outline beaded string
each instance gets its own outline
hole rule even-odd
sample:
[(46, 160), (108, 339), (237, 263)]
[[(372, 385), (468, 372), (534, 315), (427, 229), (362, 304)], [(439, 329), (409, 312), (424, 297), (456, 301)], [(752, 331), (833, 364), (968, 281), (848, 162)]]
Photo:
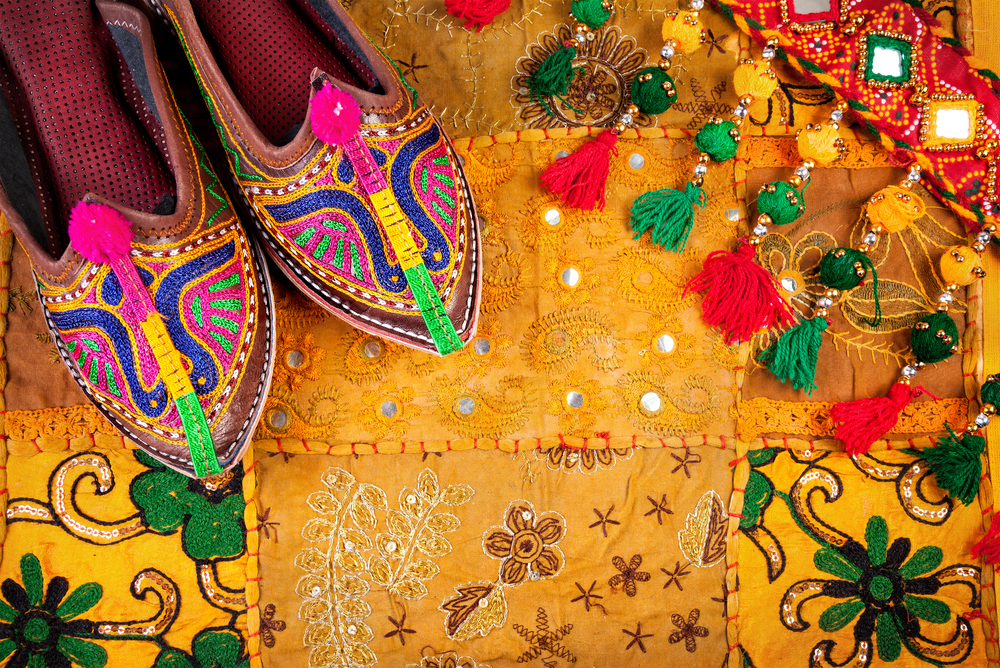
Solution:
[[(885, 397), (863, 399), (837, 404), (831, 410), (831, 420), (839, 424), (835, 436), (844, 443), (846, 453), (855, 454), (867, 452), (875, 441), (891, 431), (898, 419), (899, 414), (911, 400), (927, 392), (923, 388), (912, 385), (912, 379), (928, 364), (940, 362), (959, 352), (959, 334), (956, 324), (948, 314), (956, 291), (961, 287), (970, 285), (984, 276), (981, 254), (996, 234), (997, 226), (990, 224), (983, 227), (970, 246), (959, 245), (947, 249), (940, 259), (940, 274), (946, 285), (937, 300), (937, 312), (922, 317), (911, 328), (910, 347), (913, 361), (903, 367), (898, 378)], [(895, 206), (894, 202), (905, 202), (897, 192), (893, 197), (885, 197), (875, 205)], [(988, 414), (982, 413), (974, 422), (981, 427), (989, 423)], [(911, 172), (911, 176), (919, 177), (919, 173)], [(879, 227), (875, 224), (869, 234)]]

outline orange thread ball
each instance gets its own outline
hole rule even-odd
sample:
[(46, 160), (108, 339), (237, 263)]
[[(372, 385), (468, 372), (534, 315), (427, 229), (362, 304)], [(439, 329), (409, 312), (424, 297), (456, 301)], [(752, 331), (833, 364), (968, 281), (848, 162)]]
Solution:
[(940, 259), (940, 269), (942, 278), (946, 284), (951, 283), (961, 286), (968, 286), (977, 280), (979, 276), (976, 270), (981, 268), (982, 262), (980, 255), (971, 248), (966, 246), (955, 246), (947, 249)]
[(777, 88), (778, 84), (776, 76), (766, 62), (743, 63), (736, 68), (733, 77), (735, 91), (738, 98), (749, 96), (756, 100), (765, 100), (771, 96)]
[(684, 11), (668, 13), (662, 25), (662, 37), (664, 41), (671, 40), (675, 42), (675, 53), (693, 53), (701, 46), (703, 39), (703, 29), (697, 13)]
[(912, 192), (898, 186), (893, 185), (882, 189), (870, 198), (867, 207), (869, 219), (874, 223), (881, 224), (888, 233), (896, 233), (902, 231), (912, 222), (922, 217), (925, 213), (925, 206), (923, 200)]
[(825, 167), (839, 159), (842, 151), (842, 143), (838, 135), (837, 129), (827, 125), (813, 128), (808, 128), (800, 132), (797, 139), (800, 156), (805, 160), (811, 160), (820, 166)]

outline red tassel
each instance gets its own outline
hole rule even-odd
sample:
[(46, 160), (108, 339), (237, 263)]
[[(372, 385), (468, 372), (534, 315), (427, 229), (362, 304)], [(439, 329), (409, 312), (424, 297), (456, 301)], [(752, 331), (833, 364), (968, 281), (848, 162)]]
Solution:
[(922, 387), (896, 382), (885, 397), (868, 398), (839, 403), (830, 410), (830, 416), (834, 423), (839, 423), (835, 437), (843, 442), (845, 452), (852, 455), (867, 453), (874, 442), (890, 432), (895, 426), (902, 410), (915, 398), (925, 394), (934, 397)]
[(1000, 513), (994, 513), (989, 529), (983, 538), (972, 547), (971, 554), (974, 558), (981, 558), (986, 562), (992, 564), (996, 564), (1000, 563), (1000, 520), (998, 520)]
[(470, 29), (475, 26), (479, 32), (486, 25), (490, 23), (500, 14), (508, 10), (512, 0), (446, 0), (446, 9), (449, 14), (465, 20), (465, 28)]
[(611, 130), (603, 130), (594, 140), (586, 142), (574, 153), (558, 159), (546, 169), (540, 178), (540, 183), (553, 193), (562, 195), (562, 201), (570, 206), (588, 211), (595, 209), (603, 210), (605, 205), (605, 186), (609, 171), (610, 153), (617, 155), (616, 144), (618, 133)]
[(771, 274), (754, 261), (755, 249), (743, 240), (736, 252), (716, 251), (706, 257), (702, 271), (691, 279), (685, 288), (684, 294), (708, 290), (702, 303), (703, 319), (707, 324), (720, 328), (728, 345), (738, 341), (747, 341), (758, 331), (775, 326), (781, 328), (791, 326), (795, 322), (791, 309), (778, 293), (776, 281)]

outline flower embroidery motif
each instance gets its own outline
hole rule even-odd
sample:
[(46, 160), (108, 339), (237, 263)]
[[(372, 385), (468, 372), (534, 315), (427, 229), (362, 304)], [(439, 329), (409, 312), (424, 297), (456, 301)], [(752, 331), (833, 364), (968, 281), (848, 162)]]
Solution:
[(273, 375), (274, 388), (286, 386), (293, 390), (299, 389), (306, 380), (318, 380), (322, 372), (320, 365), (326, 356), (326, 350), (314, 344), (314, 336), (310, 331), (299, 336), (283, 331), (278, 338), (277, 347), (277, 352)]
[[(562, 48), (565, 41), (574, 39), (571, 26), (559, 25), (553, 33), (540, 34), (537, 42), (528, 47), (526, 55), (516, 63), (516, 73), (511, 82), (514, 93), (512, 104), (517, 110), (518, 120), (532, 128), (592, 125), (607, 126), (612, 124), (628, 103), (628, 91), (633, 78), (647, 62), (648, 56), (632, 36), (623, 36), (620, 29), (615, 26), (589, 33), (588, 40), (577, 48), (577, 56), (573, 62), (576, 72), (564, 100), (553, 97), (540, 98), (529, 89), (528, 81), (549, 55)], [(656, 118), (640, 113), (635, 120), (637, 127), (649, 127), (655, 124)]]
[(671, 633), (669, 637), (669, 643), (674, 644), (684, 640), (686, 650), (691, 653), (697, 650), (695, 637), (706, 637), (710, 634), (706, 627), (697, 626), (697, 622), (700, 616), (700, 609), (693, 609), (689, 614), (687, 621), (679, 614), (675, 613), (671, 616), (671, 621), (679, 629)]
[(142, 521), (154, 532), (168, 534), (180, 529), (184, 551), (193, 559), (207, 559), (233, 557), (242, 553), (245, 547), (244, 500), (242, 490), (242, 469), (238, 467), (219, 475), (196, 480), (167, 468), (141, 452), (135, 452), (136, 459), (151, 469), (140, 474), (131, 482), (130, 493), (139, 510)]
[(5, 603), (0, 600), (0, 661), (11, 656), (8, 666), (67, 667), (72, 663), (85, 668), (103, 668), (108, 659), (104, 648), (81, 638), (92, 636), (95, 630), (94, 621), (72, 619), (91, 609), (100, 599), (104, 591), (98, 583), (88, 583), (80, 586), (67, 596), (69, 586), (66, 578), (60, 576), (53, 578), (45, 589), (40, 562), (36, 556), (30, 553), (24, 555), (19, 563), (23, 585), (7, 578), (0, 587)]
[[(972, 650), (971, 625), (957, 614), (954, 637), (944, 642), (926, 639), (922, 634), (921, 621), (943, 625), (952, 619), (951, 607), (943, 601), (932, 598), (942, 587), (955, 584), (972, 585), (971, 579), (978, 582), (979, 569), (970, 565), (953, 565), (926, 576), (940, 566), (944, 554), (940, 547), (924, 546), (911, 554), (911, 541), (904, 537), (888, 542), (888, 525), (882, 517), (874, 516), (868, 522), (865, 534), (867, 548), (851, 538), (838, 547), (821, 547), (813, 557), (816, 568), (837, 578), (802, 580), (791, 586), (782, 599), (780, 613), (782, 623), (792, 631), (803, 630), (810, 625), (801, 618), (803, 604), (810, 599), (825, 597), (841, 600), (826, 609), (819, 617), (819, 628), (829, 633), (840, 631), (853, 622), (854, 656), (860, 658), (858, 665), (869, 665), (875, 648), (883, 661), (892, 662), (899, 658), (904, 647), (918, 658), (933, 663), (945, 656), (950, 663), (960, 663)], [(823, 640), (814, 648), (813, 653), (823, 652), (828, 658), (835, 643), (831, 640)], [(972, 610), (979, 608), (978, 595), (973, 584)]]
[(454, 652), (449, 651), (447, 653), (435, 656), (424, 656), (419, 664), (408, 664), (405, 668), (489, 668), (489, 666), (482, 664), (477, 664), (471, 657), (460, 657)]
[(484, 534), (483, 547), (488, 556), (502, 560), (499, 572), (499, 580), (502, 584), (514, 586), (522, 584), (528, 579), (535, 580), (552, 578), (560, 572), (564, 564), (564, 554), (556, 545), (564, 538), (566, 531), (565, 519), (559, 513), (549, 512), (538, 515), (530, 501), (518, 500), (510, 504), (504, 513), (505, 525), (493, 527)]
[(612, 470), (619, 461), (631, 459), (633, 452), (633, 448), (577, 448), (559, 445), (551, 448), (543, 454), (536, 451), (536, 459), (544, 458), (548, 470), (570, 473), (592, 474), (597, 471)]
[(649, 573), (638, 570), (642, 563), (642, 556), (635, 553), (627, 564), (622, 557), (618, 556), (613, 557), (612, 564), (621, 572), (608, 579), (609, 586), (613, 587), (624, 586), (625, 593), (630, 597), (636, 596), (637, 592), (636, 582), (644, 582), (649, 581), (651, 577)]

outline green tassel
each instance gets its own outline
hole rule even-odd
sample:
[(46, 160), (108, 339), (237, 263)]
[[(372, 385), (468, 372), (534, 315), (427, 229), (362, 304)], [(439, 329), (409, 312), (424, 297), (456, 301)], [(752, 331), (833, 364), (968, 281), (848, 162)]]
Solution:
[(692, 228), (695, 214), (694, 206), (704, 207), (708, 200), (703, 189), (689, 182), (683, 192), (672, 189), (665, 189), (645, 193), (635, 200), (632, 206), (630, 224), (637, 240), (648, 230), (652, 230), (652, 241), (668, 250), (676, 252), (683, 251), (689, 234)]
[(794, 389), (804, 390), (809, 396), (817, 387), (814, 381), (819, 351), (822, 341), (822, 333), (828, 326), (826, 318), (815, 318), (804, 320), (786, 332), (757, 358), (782, 382), (790, 382)]
[(985, 448), (985, 438), (966, 433), (960, 437), (946, 424), (950, 436), (938, 439), (935, 446), (924, 450), (921, 457), (928, 463), (937, 480), (938, 486), (954, 498), (959, 499), (966, 507), (976, 499), (982, 474), (981, 455)]
[(538, 100), (550, 115), (555, 115), (545, 101), (545, 97), (553, 96), (559, 99), (569, 107), (564, 98), (577, 70), (583, 68), (573, 68), (573, 61), (577, 55), (576, 46), (570, 45), (560, 48), (552, 53), (544, 60), (536, 71), (527, 79), (526, 84), (531, 91), (532, 101)]
[(601, 28), (611, 15), (611, 11), (605, 8), (602, 0), (574, 0), (571, 5), (571, 13), (576, 20), (585, 24), (591, 29), (595, 30)]
[(980, 395), (982, 403), (988, 403), (1000, 408), (1000, 377), (994, 375), (990, 375), (982, 386), (980, 391)]

